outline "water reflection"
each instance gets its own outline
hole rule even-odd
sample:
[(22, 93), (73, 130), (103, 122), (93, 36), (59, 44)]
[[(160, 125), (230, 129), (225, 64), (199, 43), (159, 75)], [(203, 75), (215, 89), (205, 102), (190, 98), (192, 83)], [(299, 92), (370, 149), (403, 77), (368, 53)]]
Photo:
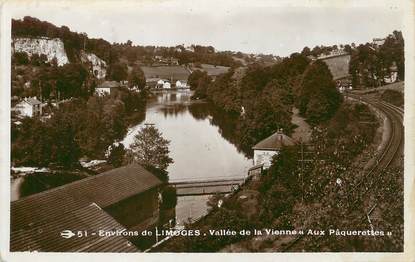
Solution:
[[(127, 148), (132, 142), (135, 134), (145, 123), (153, 123), (162, 133), (163, 137), (171, 141), (169, 146), (170, 154), (174, 161), (168, 168), (170, 181), (221, 178), (240, 176), (246, 175), (247, 171), (252, 165), (252, 161), (249, 156), (249, 150), (245, 150), (238, 144), (239, 138), (237, 130), (237, 117), (233, 117), (205, 102), (191, 100), (191, 91), (169, 91), (157, 92), (147, 104), (146, 117), (144, 121), (131, 129), (123, 142)], [(179, 197), (176, 209), (177, 224), (181, 224), (190, 218), (194, 220), (208, 212), (206, 203), (208, 196)]]
[(165, 118), (170, 117), (168, 116), (173, 116), (177, 117), (180, 114), (182, 114), (186, 112), (188, 107), (182, 104), (173, 104), (171, 105), (167, 105), (164, 107), (162, 107), (158, 110), (163, 113)]
[(240, 135), (238, 127), (239, 116), (231, 115), (209, 103), (194, 103), (188, 106), (189, 111), (195, 119), (209, 119), (211, 125), (217, 126), (222, 137), (235, 146), (239, 152), (243, 154), (248, 158), (252, 158), (252, 152), (251, 148), (247, 147), (240, 143)]
[(138, 125), (132, 128), (122, 143), (127, 147), (132, 143), (135, 133), (141, 128), (144, 123), (153, 123), (162, 132), (163, 137), (171, 141), (170, 146), (170, 155), (173, 159), (174, 163), (170, 165), (168, 169), (170, 180), (202, 179), (215, 177), (238, 176), (244, 175), (252, 163), (247, 152), (243, 151), (240, 145), (238, 145), (239, 138), (237, 133), (236, 123), (237, 119), (219, 110), (206, 102), (194, 101), (190, 99), (192, 92), (187, 91), (169, 91), (157, 92), (153, 98), (147, 103), (146, 119)]

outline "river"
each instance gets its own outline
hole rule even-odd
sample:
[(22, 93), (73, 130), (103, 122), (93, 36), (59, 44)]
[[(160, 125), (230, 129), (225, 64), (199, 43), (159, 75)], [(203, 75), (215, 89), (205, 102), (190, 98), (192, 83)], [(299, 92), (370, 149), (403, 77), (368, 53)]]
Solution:
[[(170, 181), (182, 181), (232, 177), (246, 175), (248, 170), (252, 165), (252, 161), (230, 141), (234, 141), (232, 135), (232, 119), (223, 113), (217, 113), (211, 104), (204, 102), (191, 100), (192, 91), (186, 90), (179, 90), (177, 91), (159, 91), (148, 101), (147, 106), (145, 120), (139, 124), (131, 128), (122, 143), (127, 147), (131, 144), (137, 131), (146, 123), (154, 124), (162, 134), (164, 138), (170, 140), (169, 151), (174, 163), (168, 167)], [(193, 220), (207, 213), (206, 202), (209, 196), (187, 196), (178, 198), (178, 203), (176, 207), (176, 221), (180, 224), (189, 219)]]
[[(187, 90), (180, 90), (176, 91), (158, 91), (147, 101), (145, 120), (130, 128), (122, 142), (127, 148), (132, 143), (135, 135), (139, 129), (147, 123), (154, 124), (159, 130), (164, 138), (170, 141), (169, 147), (170, 155), (174, 162), (168, 168), (170, 181), (204, 180), (245, 176), (253, 161), (236, 145), (238, 140), (235, 131), (236, 119), (221, 111), (206, 102), (191, 100), (192, 91)], [(75, 176), (70, 174), (62, 173), (58, 176), (47, 173), (38, 173), (29, 177), (19, 177), (11, 180), (11, 197), (12, 201), (28, 195), (83, 178), (83, 176)], [(189, 221), (189, 217), (193, 221), (207, 213), (208, 208), (207, 203), (209, 196), (189, 196), (179, 197), (176, 209), (176, 221), (179, 225)], [(46, 180), (48, 187), (44, 186)]]

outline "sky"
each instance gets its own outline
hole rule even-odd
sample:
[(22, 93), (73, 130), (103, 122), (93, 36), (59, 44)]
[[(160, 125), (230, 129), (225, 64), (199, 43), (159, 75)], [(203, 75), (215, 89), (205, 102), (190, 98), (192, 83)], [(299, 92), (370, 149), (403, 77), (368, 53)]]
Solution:
[(72, 31), (86, 32), (89, 37), (102, 38), (110, 42), (125, 42), (129, 39), (136, 45), (175, 46), (181, 44), (189, 45), (193, 44), (210, 45), (221, 51), (228, 50), (249, 53), (259, 53), (285, 56), (302, 50), (304, 46), (328, 45), (354, 43), (366, 43), (376, 37), (384, 37), (396, 30), (402, 30), (403, 24), (402, 7), (395, 6), (394, 2), (368, 1), (361, 2), (341, 0), (335, 2), (315, 1), (239, 1), (213, 0), (209, 1), (167, 0), (150, 1), (144, 0), (132, 2), (127, 1), (109, 2), (61, 2), (41, 1), (23, 5), (16, 5), (11, 8), (12, 17), (19, 19), (29, 15), (52, 23), (58, 26), (67, 25)]

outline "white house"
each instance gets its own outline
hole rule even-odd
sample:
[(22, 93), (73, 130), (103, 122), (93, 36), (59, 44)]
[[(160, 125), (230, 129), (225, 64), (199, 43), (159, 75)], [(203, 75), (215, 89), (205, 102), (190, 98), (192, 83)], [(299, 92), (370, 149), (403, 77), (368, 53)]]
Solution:
[(282, 133), (282, 130), (277, 131), (277, 132), (265, 139), (256, 144), (252, 149), (254, 150), (254, 164), (255, 166), (259, 165), (263, 165), (263, 169), (269, 168), (271, 165), (273, 156), (277, 155), (283, 146), (291, 146), (295, 145), (295, 141), (293, 139)]
[(14, 107), (14, 111), (16, 111), (23, 117), (31, 117), (38, 116), (42, 115), (42, 103), (35, 97), (28, 97), (30, 98), (25, 98), (19, 103)]
[(384, 38), (373, 38), (373, 45), (377, 47), (382, 46), (385, 42), (386, 39)]
[(396, 63), (397, 62), (393, 62), (393, 64), (389, 67), (390, 75), (384, 77), (384, 82), (387, 83), (393, 83), (397, 81), (398, 77), (398, 69)]
[(177, 80), (176, 83), (176, 88), (183, 89), (189, 88), (188, 84), (187, 86), (187, 81), (185, 80)]
[(113, 90), (118, 88), (122, 85), (116, 81), (105, 81), (99, 85), (95, 88), (95, 94), (97, 94), (99, 96), (110, 95)]
[(171, 85), (169, 81), (167, 80), (161, 79), (157, 81), (157, 83), (156, 88), (169, 89), (171, 88)]
[(166, 81), (165, 83), (164, 81), (163, 88), (164, 89), (170, 89), (171, 87), (171, 86), (170, 82)]

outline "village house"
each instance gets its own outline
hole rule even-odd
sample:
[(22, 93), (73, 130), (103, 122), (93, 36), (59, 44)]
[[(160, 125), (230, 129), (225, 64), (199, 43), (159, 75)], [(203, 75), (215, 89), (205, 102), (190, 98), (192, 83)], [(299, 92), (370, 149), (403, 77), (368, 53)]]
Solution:
[(175, 85), (176, 87), (176, 88), (180, 89), (184, 89), (189, 88), (189, 87), (186, 80), (177, 80)]
[(131, 164), (61, 186), (11, 202), (11, 236), (10, 247), (11, 251), (76, 252), (134, 252), (138, 250), (130, 241), (133, 236), (122, 236), (106, 238), (95, 235), (88, 235), (88, 237), (71, 237), (79, 232), (95, 232), (113, 230), (141, 230), (154, 227), (159, 219), (159, 192), (162, 182), (155, 176), (138, 164)]
[(169, 81), (165, 79), (159, 79), (157, 82), (156, 88), (163, 89), (171, 89), (171, 85)]
[(116, 81), (104, 81), (95, 88), (95, 94), (99, 96), (110, 95), (114, 90), (119, 88), (124, 85)]
[(159, 78), (155, 78), (151, 77), (153, 78), (146, 78), (146, 88), (156, 88), (157, 85), (159, 80), (161, 79)]
[(373, 42), (372, 43), (374, 47), (378, 47), (382, 46), (385, 42), (386, 39), (384, 38), (373, 38)]
[(252, 149), (254, 150), (254, 166), (263, 165), (264, 170), (265, 169), (270, 167), (272, 162), (272, 158), (279, 153), (283, 146), (291, 146), (295, 145), (295, 141), (287, 135), (283, 134), (282, 130), (277, 131), (277, 132), (265, 139), (256, 144)]
[(13, 111), (17, 112), (21, 117), (28, 117), (41, 116), (42, 114), (42, 104), (38, 99), (37, 101), (37, 97), (27, 97), (29, 98), (25, 98), (14, 107)]
[(336, 81), (336, 86), (339, 91), (340, 92), (342, 93), (346, 91), (351, 91), (353, 89), (352, 84), (352, 82), (350, 78), (345, 78)]
[(389, 69), (390, 74), (389, 75), (384, 77), (384, 82), (388, 84), (396, 82), (398, 79), (398, 69), (396, 63), (397, 62), (393, 62)]

